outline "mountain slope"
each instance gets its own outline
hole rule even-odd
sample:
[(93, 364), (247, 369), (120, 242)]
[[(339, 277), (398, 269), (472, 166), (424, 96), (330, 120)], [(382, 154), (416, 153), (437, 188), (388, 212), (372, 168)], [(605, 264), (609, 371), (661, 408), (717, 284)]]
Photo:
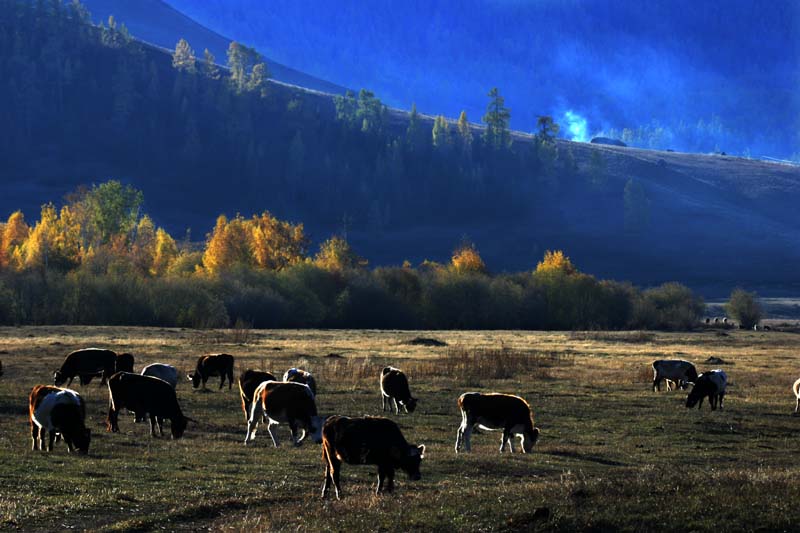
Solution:
[[(133, 35), (146, 42), (171, 50), (180, 38), (185, 38), (201, 59), (204, 48), (210, 50), (220, 64), (225, 64), (227, 50), (231, 40), (199, 24), (161, 0), (83, 0), (82, 2), (89, 10), (95, 23), (106, 23), (109, 16), (114, 16), (118, 23), (124, 23)], [(345, 87), (321, 79), (266, 58), (266, 62), (272, 77), (276, 80), (286, 83), (333, 94), (343, 94)]]

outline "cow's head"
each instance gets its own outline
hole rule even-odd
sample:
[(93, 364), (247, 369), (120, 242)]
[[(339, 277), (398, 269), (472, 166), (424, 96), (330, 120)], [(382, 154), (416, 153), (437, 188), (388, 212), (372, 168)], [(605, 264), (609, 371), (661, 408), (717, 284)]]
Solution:
[(60, 371), (55, 371), (53, 380), (55, 386), (60, 386), (65, 383), (67, 379), (65, 375)]
[(182, 437), (184, 433), (187, 426), (189, 420), (186, 416), (179, 415), (171, 420), (171, 432), (173, 439), (178, 439)]
[(420, 467), (421, 461), (424, 457), (425, 445), (408, 445), (407, 454), (401, 464), (401, 468), (408, 474), (410, 480), (416, 481), (421, 479)]
[(91, 439), (91, 430), (87, 428), (83, 428), (75, 432), (75, 433), (72, 437), (73, 444), (79, 453), (83, 454), (87, 454), (88, 452)]
[(686, 405), (687, 408), (693, 408), (706, 394), (706, 388), (704, 383), (698, 381), (693, 388), (687, 396)]
[(192, 384), (193, 388), (197, 388), (200, 386), (201, 382), (201, 377), (199, 372), (192, 372), (194, 373), (189, 373), (187, 376), (188, 380), (192, 382)]
[(538, 439), (540, 435), (540, 429), (537, 427), (533, 427), (532, 430), (524, 432), (521, 436), (521, 441), (522, 449), (523, 453), (531, 453), (532, 450)]
[(406, 408), (409, 413), (413, 413), (416, 408), (418, 401), (416, 398), (411, 397), (405, 402), (403, 402), (404, 407)]
[(312, 416), (311, 418), (309, 430), (310, 436), (314, 443), (318, 444), (322, 444), (322, 429), (326, 418), (319, 416)]

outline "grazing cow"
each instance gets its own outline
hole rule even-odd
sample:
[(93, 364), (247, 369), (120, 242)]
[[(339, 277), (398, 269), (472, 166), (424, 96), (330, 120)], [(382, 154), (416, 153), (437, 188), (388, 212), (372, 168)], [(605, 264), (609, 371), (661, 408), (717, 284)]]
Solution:
[(652, 363), (652, 367), (654, 372), (653, 385), (653, 391), (660, 391), (660, 384), (662, 380), (666, 380), (667, 388), (668, 391), (672, 390), (672, 383), (676, 384), (679, 389), (685, 389), (687, 383), (694, 383), (698, 375), (695, 366), (690, 362), (683, 360), (657, 360)]
[(758, 324), (754, 324), (753, 329), (754, 331), (758, 331), (759, 329), (759, 328)]
[(383, 411), (386, 411), (387, 403), (390, 411), (394, 401), (395, 414), (399, 414), (399, 406), (403, 407), (408, 414), (415, 410), (418, 400), (411, 396), (406, 375), (399, 369), (390, 366), (384, 368), (381, 375), (380, 384)]
[(692, 390), (687, 397), (686, 407), (691, 408), (698, 403), (698, 409), (701, 408), (704, 398), (708, 397), (712, 412), (719, 405), (720, 409), (724, 408), (723, 402), (726, 393), (727, 379), (727, 375), (723, 370), (715, 369), (699, 375)]
[(2, 377), (3, 373), (2, 365), (2, 361), (0, 361), (0, 377)]
[(54, 373), (54, 384), (59, 387), (65, 383), (68, 387), (75, 377), (79, 375), (80, 385), (88, 385), (95, 376), (102, 375), (101, 386), (115, 373), (117, 360), (117, 353), (111, 350), (92, 348), (87, 348), (71, 352), (67, 355), (60, 369)]
[(202, 382), (202, 388), (205, 389), (206, 381), (212, 376), (219, 376), (221, 379), (219, 387), (221, 390), (227, 377), (229, 385), (229, 391), (232, 387), (233, 378), (234, 356), (227, 354), (212, 354), (199, 357), (197, 363), (195, 372), (188, 374), (188, 378), (192, 381), (193, 388), (199, 388)]
[[(254, 440), (259, 420), (263, 417), (268, 423), (267, 429), (275, 447), (280, 447), (276, 434), (271, 426), (283, 423), (288, 423), (291, 433), (292, 441), (295, 446), (299, 446), (309, 433), (314, 442), (319, 444), (322, 440), (321, 433), (323, 418), (319, 417), (313, 394), (307, 385), (292, 382), (266, 381), (258, 385), (253, 395), (247, 434), (245, 440), (245, 445)], [(302, 436), (298, 437), (298, 430), (302, 430)]]
[(123, 353), (118, 355), (117, 356), (116, 364), (115, 368), (116, 372), (125, 372), (134, 373), (134, 356), (129, 353)]
[(72, 390), (48, 385), (36, 385), (32, 390), (29, 397), (29, 417), (31, 429), (32, 450), (43, 450), (44, 445), (45, 431), (49, 432), (49, 439), (47, 450), (52, 451), (54, 442), (57, 434), (62, 436), (67, 445), (69, 453), (75, 450), (83, 454), (88, 453), (91, 436), (90, 430), (85, 427), (85, 403), (79, 394)]
[(466, 451), (470, 451), (471, 447), (470, 439), (474, 426), (490, 431), (503, 431), (501, 442), (500, 452), (503, 452), (507, 443), (513, 454), (513, 436), (517, 436), (521, 439), (522, 453), (530, 453), (538, 439), (540, 432), (539, 428), (535, 427), (533, 413), (526, 401), (520, 397), (506, 394), (469, 392), (461, 395), (458, 399), (458, 403), (462, 416), (462, 422), (458, 430), (455, 448), (457, 454), (460, 450), (463, 441)]
[(283, 381), (288, 382), (302, 383), (308, 385), (315, 397), (317, 395), (317, 389), (315, 379), (311, 373), (302, 369), (296, 368), (291, 368), (283, 375)]
[(728, 323), (728, 317), (724, 317), (722, 320), (723, 324), (727, 325)]
[(276, 381), (276, 377), (272, 373), (248, 369), (241, 374), (238, 381), (242, 406), (246, 423), (248, 419), (253, 398), (256, 388), (262, 383), (266, 381)]
[(177, 368), (169, 364), (157, 363), (148, 365), (142, 369), (141, 375), (153, 377), (161, 379), (171, 385), (174, 390), (177, 386), (178, 382), (178, 372)]
[(163, 435), (163, 420), (168, 418), (171, 422), (171, 432), (174, 439), (181, 438), (190, 419), (183, 415), (177, 400), (175, 390), (170, 384), (159, 378), (124, 372), (120, 372), (113, 375), (108, 382), (110, 400), (107, 427), (108, 431), (118, 432), (118, 412), (124, 408), (135, 413), (137, 419), (141, 419), (147, 414), (150, 419), (150, 435), (155, 437), (155, 429), (157, 425), (160, 434)]
[(322, 430), (323, 440), (323, 461), (325, 465), (325, 481), (321, 497), (326, 497), (332, 482), (338, 500), (341, 494), (340, 473), (342, 462), (356, 465), (361, 464), (378, 465), (378, 483), (376, 493), (393, 492), (395, 470), (400, 469), (406, 472), (412, 482), (421, 479), (420, 468), (421, 461), (424, 457), (425, 446), (409, 444), (394, 421), (381, 417), (364, 417), (352, 418), (344, 416), (333, 416), (326, 421)]
[(706, 325), (710, 324), (711, 319), (707, 317), (706, 319), (705, 317), (705, 323)]
[(719, 324), (720, 320), (719, 317), (715, 317), (714, 320), (714, 324)]
[(796, 397), (797, 402), (796, 403), (795, 413), (798, 413), (800, 410), (800, 379), (799, 379), (794, 382), (793, 387), (793, 391)]

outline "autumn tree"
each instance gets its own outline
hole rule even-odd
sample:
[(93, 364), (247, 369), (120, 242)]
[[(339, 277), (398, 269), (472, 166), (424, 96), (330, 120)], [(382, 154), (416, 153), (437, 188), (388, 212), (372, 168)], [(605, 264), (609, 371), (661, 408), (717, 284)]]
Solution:
[(505, 107), (504, 99), (499, 93), (498, 88), (493, 88), (488, 94), (490, 101), (487, 107), (487, 111), (482, 120), (486, 125), (484, 132), (484, 142), (491, 148), (498, 151), (509, 147), (511, 142), (509, 127), (509, 123), (511, 114), (509, 109)]
[(178, 70), (190, 73), (196, 72), (196, 61), (195, 54), (189, 44), (185, 39), (181, 38), (176, 45), (173, 55), (172, 66)]
[(578, 273), (577, 269), (563, 251), (559, 250), (555, 250), (553, 251), (547, 250), (542, 261), (538, 262), (535, 272), (535, 274), (540, 275), (553, 273), (557, 273), (569, 275)]
[(464, 243), (457, 248), (453, 253), (450, 266), (452, 270), (458, 274), (483, 274), (487, 273), (487, 268), (478, 251), (473, 243)]
[(230, 221), (223, 215), (219, 215), (214, 230), (209, 235), (205, 251), (203, 255), (203, 268), (211, 274), (217, 274), (225, 269), (238, 264), (249, 264), (252, 256), (249, 247), (250, 241), (244, 219), (239, 215)]
[(250, 235), (252, 240), (252, 250), (255, 266), (271, 270), (279, 270), (291, 265), (299, 263), (305, 258), (308, 241), (304, 234), (303, 225), (278, 220), (268, 212), (264, 212), (261, 216), (254, 216), (249, 222)]
[(22, 258), (20, 250), (28, 237), (31, 230), (25, 220), (22, 211), (14, 211), (9, 217), (2, 229), (2, 234), (0, 234), (0, 267), (14, 266), (18, 268), (22, 265)]
[(759, 303), (757, 294), (746, 291), (740, 288), (736, 288), (732, 292), (728, 301), (725, 305), (725, 309), (726, 313), (736, 320), (745, 328), (752, 328), (760, 322), (762, 317), (762, 309)]
[(150, 273), (155, 276), (162, 276), (168, 271), (179, 256), (178, 248), (173, 238), (162, 228), (158, 228), (155, 235), (155, 239), (152, 264), (151, 263)]
[(344, 238), (337, 236), (333, 236), (320, 245), (320, 249), (314, 259), (314, 264), (319, 267), (332, 272), (341, 272), (362, 266), (366, 266), (366, 260), (358, 256)]
[(139, 220), (130, 250), (131, 259), (135, 267), (143, 274), (150, 273), (153, 266), (153, 261), (155, 253), (156, 237), (156, 229), (154, 224), (149, 216), (145, 215)]

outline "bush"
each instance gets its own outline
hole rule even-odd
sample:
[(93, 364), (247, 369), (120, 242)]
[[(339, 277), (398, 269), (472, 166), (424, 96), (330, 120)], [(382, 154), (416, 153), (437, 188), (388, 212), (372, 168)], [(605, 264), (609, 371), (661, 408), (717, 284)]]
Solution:
[(638, 326), (644, 329), (684, 330), (691, 329), (697, 324), (705, 308), (702, 298), (697, 296), (687, 287), (678, 283), (670, 282), (644, 292), (644, 302), (640, 303), (640, 307), (637, 313), (639, 319), (645, 318), (647, 320)]
[(725, 305), (726, 313), (737, 321), (744, 327), (749, 329), (758, 324), (762, 317), (762, 310), (755, 293), (748, 292), (740, 288), (732, 290), (729, 301)]

